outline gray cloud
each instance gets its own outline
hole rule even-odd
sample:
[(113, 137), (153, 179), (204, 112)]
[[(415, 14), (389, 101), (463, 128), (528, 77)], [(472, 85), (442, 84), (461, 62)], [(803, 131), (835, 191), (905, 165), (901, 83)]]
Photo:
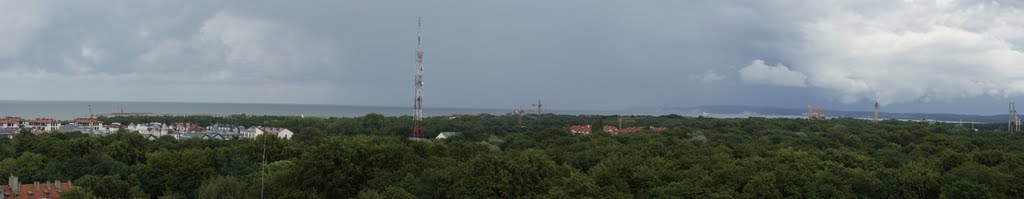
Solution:
[[(1017, 1), (803, 1), (781, 0), (751, 1), (510, 1), (249, 1), (227, 0), (201, 1), (0, 1), (0, 77), (16, 85), (4, 99), (51, 100), (112, 100), (313, 103), (404, 106), (411, 104), (415, 18), (423, 16), (425, 25), (427, 106), (514, 108), (542, 98), (558, 109), (613, 109), (640, 106), (686, 106), (706, 104), (740, 104), (801, 106), (810, 100), (852, 103), (875, 96), (890, 104), (981, 97), (999, 98), (1017, 96), (1024, 90), (1014, 63), (1021, 63), (1024, 26)], [(734, 79), (769, 85), (807, 86), (794, 88), (742, 84)], [(778, 74), (804, 74), (788, 77), (768, 77), (779, 67), (787, 69)], [(777, 64), (756, 66), (750, 62), (758, 59)]]

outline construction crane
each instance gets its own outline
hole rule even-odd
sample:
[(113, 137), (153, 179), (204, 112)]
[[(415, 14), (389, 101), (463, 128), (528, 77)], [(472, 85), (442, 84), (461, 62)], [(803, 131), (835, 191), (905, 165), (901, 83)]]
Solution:
[(523, 128), (525, 127), (523, 123), (522, 117), (525, 111), (525, 110), (521, 109), (514, 110), (514, 112), (517, 116), (517, 120), (518, 128)]
[(538, 113), (537, 118), (539, 119), (541, 114), (544, 112), (543, 107), (547, 106), (549, 105), (543, 104), (542, 104), (540, 100), (535, 104), (530, 104), (530, 106), (537, 107), (537, 109), (535, 110), (527, 110), (520, 108), (513, 111), (513, 112), (517, 117), (517, 121), (519, 128), (524, 128), (525, 126), (523, 120), (523, 115), (526, 113)]

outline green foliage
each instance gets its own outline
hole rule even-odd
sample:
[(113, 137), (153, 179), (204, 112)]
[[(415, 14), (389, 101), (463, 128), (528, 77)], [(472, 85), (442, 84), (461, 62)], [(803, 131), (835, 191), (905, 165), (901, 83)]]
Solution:
[[(405, 138), (411, 130), (411, 116), (392, 117), (376, 114), (350, 118), (314, 118), (267, 116), (172, 116), (100, 118), (107, 123), (192, 122), (202, 125), (219, 124), (275, 126), (288, 128), (296, 133), (294, 139), (285, 140), (270, 136), (241, 140), (176, 140), (168, 135), (151, 141), (131, 132), (120, 132), (99, 138), (77, 133), (18, 134), (12, 139), (0, 138), (0, 174), (18, 175), (23, 183), (35, 181), (74, 180), (76, 188), (64, 191), (63, 198), (564, 198), (1024, 198), (1024, 138), (1024, 134), (982, 130), (978, 132), (955, 130), (952, 124), (887, 121), (875, 125), (865, 120), (838, 119), (809, 123), (800, 119), (731, 119), (691, 118), (672, 115), (659, 117), (631, 116), (628, 125), (669, 127), (670, 131), (654, 133), (573, 135), (563, 128), (570, 125), (607, 124), (620, 116), (575, 116), (546, 114), (541, 117), (524, 117), (527, 128), (517, 128), (515, 115), (464, 115), (457, 117), (426, 117), (426, 134), (431, 137), (442, 131), (463, 132), (465, 136), (446, 140), (412, 140)], [(1003, 125), (977, 125), (991, 130)]]
[(75, 188), (68, 190), (64, 191), (61, 193), (61, 197), (65, 199), (97, 199), (98, 197), (94, 195), (95, 194), (91, 191), (85, 189), (79, 188)]
[(118, 176), (104, 176), (86, 175), (74, 181), (77, 189), (81, 189), (90, 193), (100, 198), (149, 198), (149, 196), (143, 192), (137, 180), (134, 176), (128, 177), (127, 180), (118, 178)]
[(218, 176), (204, 182), (197, 190), (197, 198), (204, 199), (236, 198), (242, 199), (249, 198), (258, 198), (252, 195), (251, 189), (248, 189), (238, 178), (231, 176)]

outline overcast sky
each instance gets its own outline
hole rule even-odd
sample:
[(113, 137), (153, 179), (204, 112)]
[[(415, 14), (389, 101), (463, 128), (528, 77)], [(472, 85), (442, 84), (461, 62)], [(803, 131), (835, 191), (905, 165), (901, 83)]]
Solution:
[(857, 1), (807, 0), (673, 0), (617, 1), (592, 0), (446, 1), (422, 0), (261, 1), (255, 0), (176, 0), (30, 1), (0, 0), (0, 77), (4, 85), (0, 100), (52, 100), (294, 103), (358, 105), (412, 106), (413, 62), (417, 17), (423, 16), (425, 49), (425, 107), (518, 108), (541, 99), (556, 109), (617, 109), (654, 106), (745, 105), (804, 107), (809, 103), (850, 110), (867, 109), (875, 98), (890, 111), (1004, 114), (1007, 102), (1024, 98), (1024, 5), (1016, 1), (948, 0), (861, 0)]

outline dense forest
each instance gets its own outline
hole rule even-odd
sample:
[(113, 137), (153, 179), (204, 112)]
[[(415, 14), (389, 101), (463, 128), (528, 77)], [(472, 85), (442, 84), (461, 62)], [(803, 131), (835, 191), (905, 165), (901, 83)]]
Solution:
[(20, 176), (22, 181), (73, 180), (76, 188), (64, 192), (64, 198), (261, 198), (377, 198), (1023, 198), (1024, 190), (1024, 134), (986, 130), (999, 128), (999, 124), (977, 125), (978, 130), (956, 124), (886, 121), (876, 124), (858, 119), (835, 119), (811, 122), (801, 119), (721, 119), (668, 116), (629, 116), (622, 125), (670, 127), (669, 131), (612, 135), (603, 133), (573, 135), (564, 128), (569, 125), (618, 125), (620, 116), (531, 115), (525, 118), (526, 128), (517, 128), (515, 115), (472, 115), (428, 118), (426, 131), (430, 137), (444, 131), (463, 132), (463, 136), (445, 140), (408, 140), (411, 118), (371, 114), (353, 118), (313, 118), (241, 115), (226, 117), (198, 116), (179, 117), (163, 116), (101, 118), (105, 123), (194, 122), (205, 126), (215, 123), (285, 127), (297, 133), (291, 141), (268, 136), (250, 140), (176, 140), (167, 136), (150, 141), (135, 133), (121, 132), (102, 137), (90, 137), (80, 133), (18, 134), (12, 139), (0, 138), (0, 173)]

